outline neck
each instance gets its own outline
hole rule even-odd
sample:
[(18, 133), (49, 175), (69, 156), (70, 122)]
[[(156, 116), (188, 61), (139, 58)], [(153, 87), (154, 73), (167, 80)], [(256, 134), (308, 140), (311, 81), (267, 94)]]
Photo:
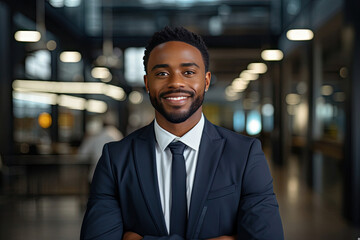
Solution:
[(155, 111), (155, 116), (156, 120), (160, 127), (173, 134), (176, 136), (181, 137), (187, 133), (190, 130), (200, 121), (202, 113), (202, 107), (200, 107), (195, 113), (186, 120), (184, 122), (178, 123), (174, 123), (170, 122), (163, 117), (159, 112)]

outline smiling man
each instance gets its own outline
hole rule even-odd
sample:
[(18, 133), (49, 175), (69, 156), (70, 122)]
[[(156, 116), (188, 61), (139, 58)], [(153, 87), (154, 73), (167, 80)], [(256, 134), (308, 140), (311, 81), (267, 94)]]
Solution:
[(201, 37), (183, 28), (172, 28), (166, 27), (162, 31), (155, 33), (145, 50), (144, 63), (146, 73), (144, 80), (151, 102), (155, 110), (155, 120), (149, 125), (133, 133), (119, 142), (110, 143), (105, 145), (93, 178), (88, 204), (81, 231), (81, 239), (105, 239), (109, 240), (156, 239), (254, 239), (279, 240), (283, 239), (283, 231), (276, 198), (273, 191), (272, 180), (267, 163), (258, 140), (240, 135), (212, 124), (202, 115), (202, 105), (205, 93), (209, 88), (211, 76), (209, 69), (209, 57), (207, 49)]
[(155, 115), (157, 123), (163, 128), (169, 132), (177, 136), (182, 136), (198, 123), (202, 115), (202, 105), (204, 98), (205, 92), (208, 88), (210, 83), (211, 73), (207, 71), (201, 53), (196, 47), (180, 41), (168, 41), (157, 46), (152, 50), (148, 60), (146, 69), (148, 74), (144, 76), (146, 89), (148, 90), (151, 102), (155, 109)]

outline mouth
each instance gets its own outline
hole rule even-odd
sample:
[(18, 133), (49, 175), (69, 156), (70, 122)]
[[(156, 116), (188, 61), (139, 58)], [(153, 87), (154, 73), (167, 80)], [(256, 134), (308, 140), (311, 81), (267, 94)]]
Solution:
[(179, 101), (187, 99), (189, 97), (182, 96), (178, 96), (180, 97), (165, 97), (165, 99), (173, 101)]
[(180, 107), (184, 105), (188, 102), (189, 96), (166, 96), (163, 98), (165, 103), (170, 106), (175, 107)]
[(165, 100), (168, 104), (176, 106), (180, 106), (186, 104), (187, 100), (191, 98), (194, 94), (191, 92), (183, 90), (173, 90), (161, 94), (160, 97), (161, 98)]

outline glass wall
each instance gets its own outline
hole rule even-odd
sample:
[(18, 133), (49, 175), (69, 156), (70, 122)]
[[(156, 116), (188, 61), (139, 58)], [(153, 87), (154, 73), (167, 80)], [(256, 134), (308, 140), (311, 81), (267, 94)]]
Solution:
[(353, 37), (352, 31), (346, 26), (343, 15), (339, 13), (330, 17), (327, 24), (321, 26), (316, 26), (317, 19), (308, 25), (315, 28), (315, 36), (312, 41), (296, 43), (283, 42), (287, 51), (283, 64), (282, 72), (284, 91), (282, 95), (285, 103), (283, 116), (284, 126), (286, 161), (289, 162), (295, 158), (300, 167), (300, 175), (321, 198), (324, 204), (328, 204), (340, 213), (344, 202), (344, 191), (343, 186), (345, 177), (344, 166), (345, 162), (344, 151), (346, 120), (347, 97), (349, 92), (349, 70), (351, 58), (351, 52)]

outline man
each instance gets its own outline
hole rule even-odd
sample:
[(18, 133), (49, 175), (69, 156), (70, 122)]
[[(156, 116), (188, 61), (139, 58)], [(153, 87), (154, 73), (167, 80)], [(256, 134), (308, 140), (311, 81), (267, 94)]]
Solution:
[(87, 209), (82, 226), (81, 239), (183, 239), (206, 239), (210, 238), (225, 239), (283, 239), (283, 231), (276, 198), (273, 192), (272, 180), (267, 163), (258, 140), (240, 135), (212, 124), (206, 120), (202, 113), (202, 102), (210, 84), (211, 74), (208, 70), (209, 60), (207, 49), (201, 37), (183, 28), (166, 28), (154, 34), (145, 51), (144, 62), (146, 74), (144, 78), (146, 88), (155, 111), (155, 120), (149, 125), (133, 133), (119, 142), (110, 143), (105, 146), (94, 175)]
[(99, 129), (94, 125), (97, 122), (93, 122), (94, 124), (88, 124), (89, 128), (87, 128), (87, 134), (86, 136), (80, 145), (78, 151), (78, 155), (81, 157), (86, 157), (90, 160), (91, 164), (89, 174), (89, 184), (92, 180), (94, 171), (96, 165), (102, 154), (102, 150), (104, 145), (109, 142), (122, 140), (123, 135), (118, 129), (115, 125), (115, 118), (111, 112), (107, 112), (102, 119), (103, 121), (101, 129)]

